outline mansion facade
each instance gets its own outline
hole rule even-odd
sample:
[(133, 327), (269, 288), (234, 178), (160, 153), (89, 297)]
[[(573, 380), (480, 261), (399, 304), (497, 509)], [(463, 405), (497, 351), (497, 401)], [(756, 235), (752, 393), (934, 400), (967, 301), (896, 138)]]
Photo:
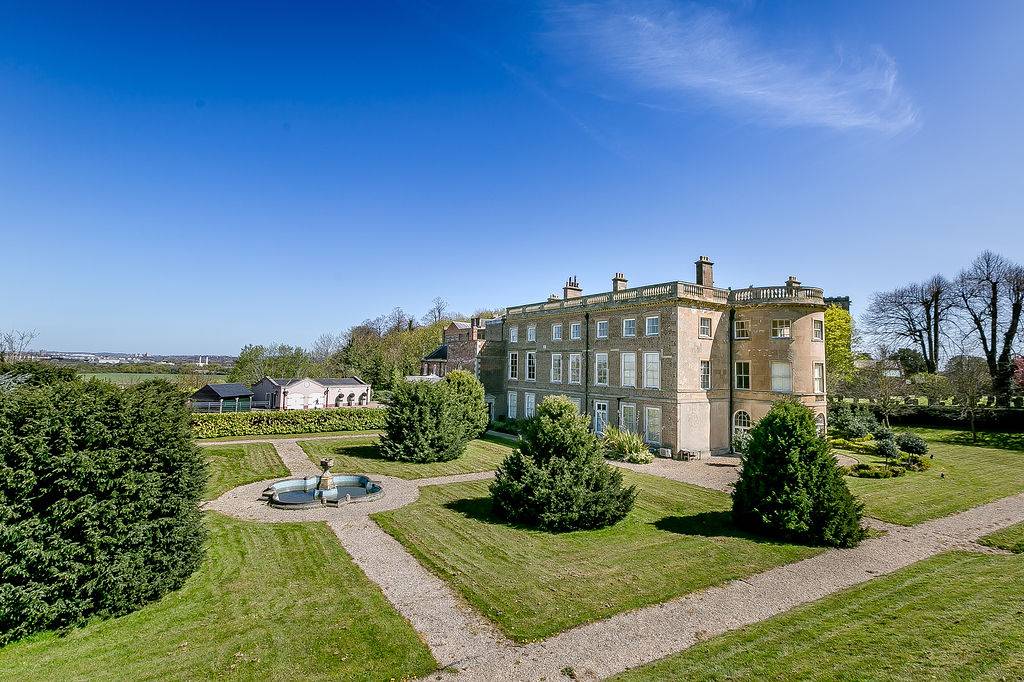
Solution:
[(811, 408), (822, 431), (826, 420), (824, 325), (825, 300), (821, 289), (803, 286), (792, 276), (781, 286), (728, 289), (714, 287), (713, 263), (703, 256), (696, 261), (696, 282), (673, 282), (630, 288), (623, 273), (615, 273), (608, 292), (585, 296), (575, 277), (566, 282), (561, 296), (553, 295), (543, 302), (509, 307), (504, 317), (487, 321), (475, 358), (476, 373), (484, 385), (492, 417), (525, 418), (532, 416), (539, 401), (550, 395), (567, 395), (600, 433), (609, 425), (640, 433), (650, 446), (705, 455), (730, 452), (733, 434), (749, 429), (780, 398), (796, 399)]

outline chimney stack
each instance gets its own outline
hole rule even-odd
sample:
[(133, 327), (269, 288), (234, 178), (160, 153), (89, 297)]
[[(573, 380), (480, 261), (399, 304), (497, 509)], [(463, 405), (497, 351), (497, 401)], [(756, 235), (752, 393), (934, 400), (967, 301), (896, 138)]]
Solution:
[(706, 256), (701, 255), (695, 263), (696, 267), (696, 284), (706, 287), (714, 287), (713, 272), (713, 262)]
[(566, 299), (578, 298), (582, 296), (583, 291), (578, 282), (576, 276), (571, 276), (567, 281), (563, 289), (563, 298)]
[(548, 296), (548, 302), (555, 302), (561, 300), (561, 298), (557, 293), (553, 293)]
[(786, 286), (789, 288), (798, 288), (801, 286), (801, 282), (794, 276), (790, 275), (786, 282)]
[(628, 281), (625, 277), (623, 273), (617, 272), (612, 279), (612, 291), (617, 292), (626, 289), (628, 285)]

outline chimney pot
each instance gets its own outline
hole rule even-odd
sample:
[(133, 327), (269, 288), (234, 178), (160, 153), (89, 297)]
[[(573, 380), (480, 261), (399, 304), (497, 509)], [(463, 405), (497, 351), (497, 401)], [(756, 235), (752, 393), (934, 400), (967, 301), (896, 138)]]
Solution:
[(625, 277), (623, 273), (617, 271), (612, 279), (612, 291), (615, 292), (623, 290), (628, 287), (628, 281)]
[(570, 276), (567, 281), (566, 284), (563, 288), (563, 298), (565, 299), (578, 298), (582, 296), (582, 288), (580, 287), (576, 276)]
[(786, 286), (792, 288), (797, 288), (801, 286), (801, 282), (794, 276), (790, 275), (786, 282)]

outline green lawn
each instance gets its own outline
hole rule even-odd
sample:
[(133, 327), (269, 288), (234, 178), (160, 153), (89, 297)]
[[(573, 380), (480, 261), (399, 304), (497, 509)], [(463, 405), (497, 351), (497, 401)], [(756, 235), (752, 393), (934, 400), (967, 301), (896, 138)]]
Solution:
[(984, 537), (980, 540), (981, 544), (1003, 549), (1017, 553), (1024, 553), (1024, 523), (1020, 523)]
[(313, 463), (318, 465), (321, 459), (332, 457), (336, 460), (332, 470), (337, 472), (386, 475), (406, 479), (413, 479), (494, 470), (511, 451), (511, 445), (503, 441), (489, 438), (470, 441), (463, 456), (451, 461), (430, 463), (396, 462), (380, 458), (376, 438), (358, 439), (299, 441), (300, 445)]
[[(94, 378), (121, 385), (129, 385), (153, 379), (165, 379), (172, 382), (177, 381), (181, 375), (173, 373), (153, 373), (112, 372), (108, 373), (79, 373), (81, 377), (86, 380)], [(202, 377), (209, 383), (223, 383), (226, 379), (226, 375), (218, 375), (213, 374)]]
[(731, 499), (725, 494), (651, 476), (626, 471), (626, 482), (637, 484), (641, 491), (635, 508), (625, 520), (607, 529), (556, 534), (511, 527), (491, 517), (486, 481), (425, 487), (416, 503), (399, 509), (374, 515), (375, 520), (402, 543), (426, 566), (451, 583), (464, 597), (516, 641), (539, 639), (579, 624), (753, 574), (816, 554), (818, 549), (757, 540), (734, 529), (730, 519)]
[(215, 514), (206, 515), (211, 532), (207, 561), (182, 589), (134, 613), (119, 618), (92, 622), (62, 638), (47, 633), (0, 648), (0, 668), (3, 679), (117, 679), (122, 680), (281, 679), (324, 678), (352, 680), (385, 680), (426, 675), (437, 667), (430, 653), (413, 630), (344, 552), (333, 533), (325, 525), (292, 523), (268, 524), (246, 523)]
[(943, 554), (760, 623), (712, 639), (689, 650), (614, 678), (622, 682), (665, 680), (933, 680), (1024, 680), (1024, 590), (1024, 557), (1006, 557), (956, 552)]
[[(917, 433), (929, 440), (929, 455), (934, 455), (931, 468), (924, 472), (910, 472), (899, 478), (883, 479), (845, 478), (851, 491), (864, 501), (867, 515), (900, 525), (911, 525), (954, 513), (1024, 491), (1024, 452), (996, 447), (982, 447), (947, 443), (940, 439), (950, 432), (928, 429), (916, 429)], [(882, 462), (872, 455), (843, 451), (863, 462)]]
[(272, 444), (266, 443), (213, 446), (202, 448), (209, 465), (210, 476), (204, 495), (206, 500), (214, 499), (223, 493), (236, 487), (247, 483), (285, 476), (290, 473), (284, 465)]
[(262, 440), (270, 440), (293, 439), (364, 435), (377, 435), (381, 432), (378, 430), (366, 430), (360, 431), (339, 431), (317, 432), (287, 433), (283, 434), (230, 436), (204, 439), (197, 439), (195, 443), (215, 443), (239, 441)]

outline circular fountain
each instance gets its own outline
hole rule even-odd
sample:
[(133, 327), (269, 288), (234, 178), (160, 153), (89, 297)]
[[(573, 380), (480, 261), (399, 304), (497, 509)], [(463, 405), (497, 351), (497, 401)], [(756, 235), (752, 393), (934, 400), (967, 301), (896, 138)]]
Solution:
[(381, 498), (384, 493), (380, 485), (366, 476), (359, 475), (331, 474), (330, 469), (333, 464), (333, 459), (322, 459), (320, 465), (323, 470), (319, 476), (283, 480), (273, 484), (264, 491), (263, 495), (271, 506), (282, 508), (299, 509), (323, 506), (336, 506), (349, 503), (369, 501)]

